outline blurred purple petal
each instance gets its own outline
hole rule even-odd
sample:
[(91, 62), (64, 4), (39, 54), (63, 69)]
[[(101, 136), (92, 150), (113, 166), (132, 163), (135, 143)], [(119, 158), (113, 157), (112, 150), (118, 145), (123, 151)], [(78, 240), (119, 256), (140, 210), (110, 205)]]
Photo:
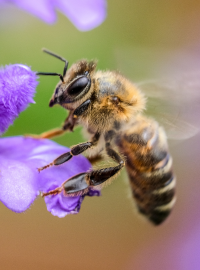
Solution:
[[(179, 203), (175, 211), (174, 216), (169, 222), (167, 222), (158, 228), (153, 232), (150, 228), (149, 235), (145, 234), (145, 240), (138, 252), (134, 249), (130, 254), (130, 262), (126, 269), (127, 270), (137, 269), (142, 270), (169, 270), (200, 270), (200, 223), (199, 206), (200, 202), (199, 191), (200, 184), (198, 178), (198, 170), (197, 173), (194, 177), (194, 179), (188, 177), (186, 181), (190, 184), (184, 186), (184, 179), (182, 190), (179, 190)], [(188, 169), (188, 167), (186, 166), (183, 174), (183, 176)], [(199, 150), (195, 141), (194, 145)], [(187, 154), (183, 148), (183, 153)], [(191, 143), (188, 149), (191, 149)], [(191, 176), (191, 172), (187, 175)], [(185, 196), (182, 197), (183, 193)]]
[[(37, 140), (29, 138), (17, 137), (8, 137), (0, 139), (0, 172), (0, 199), (7, 207), (16, 212), (21, 212), (26, 210), (34, 200), (40, 191), (45, 192), (54, 189), (59, 186), (70, 177), (76, 174), (87, 171), (91, 166), (87, 159), (82, 156), (73, 157), (73, 159), (59, 166), (55, 166), (38, 173), (36, 168), (40, 167), (49, 163), (60, 155), (70, 150), (69, 149), (49, 140)], [(78, 213), (84, 196), (65, 197), (62, 192), (61, 194), (46, 197), (45, 201), (47, 205), (47, 209), (54, 215), (59, 217), (63, 217), (70, 213), (71, 214)], [(90, 190), (88, 193), (89, 196), (99, 196), (100, 192), (96, 190)]]
[[(150, 242), (138, 253), (132, 255), (131, 264), (125, 269), (130, 270), (134, 269), (147, 270), (161, 270), (159, 269), (168, 270), (168, 269), (175, 270), (200, 270), (200, 257), (199, 253), (200, 249), (200, 228), (196, 226), (195, 230), (188, 231), (183, 233), (182, 228), (173, 235), (167, 239), (164, 237), (162, 241), (158, 240), (154, 243)], [(197, 225), (200, 225), (198, 220)]]
[(71, 1), (61, 0), (57, 0), (55, 6), (56, 7), (69, 18), (72, 22), (79, 30), (84, 31), (88, 31), (96, 27), (102, 23), (105, 19), (106, 15), (106, 1), (104, 0), (95, 0), (97, 1), (89, 0), (75, 0)]
[(11, 1), (14, 2), (17, 6), (26, 11), (29, 12), (43, 20), (47, 23), (54, 23), (56, 20), (56, 15), (52, 3), (55, 1), (45, 0), (36, 0), (32, 1), (22, 0), (15, 0)]
[(37, 83), (36, 78), (36, 74), (28, 67), (24, 65), (17, 64), (13, 65), (10, 65), (0, 69), (0, 134), (6, 131), (7, 128), (12, 124), (14, 120), (19, 114), (21, 112), (26, 109), (29, 103), (34, 103), (33, 98), (35, 90)]
[(64, 15), (68, 17), (77, 28), (82, 31), (87, 31), (92, 29), (98, 26), (105, 20), (106, 14), (106, 0), (95, 0), (97, 1), (89, 0), (75, 0), (71, 1), (67, 0), (37, 0), (33, 1), (21, 0), (0, 0), (0, 4), (5, 2), (12, 3), (16, 5), (20, 8), (34, 15), (41, 19), (47, 23), (54, 23), (56, 20), (56, 16), (55, 9), (59, 9)]
[[(200, 268), (200, 226), (199, 217), (198, 220), (196, 228), (193, 230), (190, 231), (193, 233), (189, 233), (189, 237), (186, 238), (188, 239), (181, 242), (183, 243), (179, 243), (178, 249), (179, 247), (180, 249), (180, 257), (182, 258), (179, 262), (181, 267), (176, 270), (186, 270), (190, 269), (195, 270), (199, 270)], [(177, 261), (179, 260), (176, 257)]]

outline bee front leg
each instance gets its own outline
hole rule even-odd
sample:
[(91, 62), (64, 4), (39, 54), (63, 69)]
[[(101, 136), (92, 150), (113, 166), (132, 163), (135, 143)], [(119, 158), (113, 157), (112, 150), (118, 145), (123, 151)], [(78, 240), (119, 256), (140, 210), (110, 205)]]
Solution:
[(72, 132), (77, 122), (77, 118), (74, 118), (73, 115), (73, 111), (70, 111), (68, 116), (64, 122), (62, 128), (57, 128), (43, 133), (39, 135), (35, 135), (29, 134), (31, 135), (25, 135), (25, 137), (29, 137), (37, 139), (50, 139), (64, 134), (65, 132), (70, 131)]
[(71, 148), (71, 151), (65, 153), (57, 158), (52, 162), (38, 169), (39, 173), (42, 170), (54, 165), (59, 165), (64, 163), (71, 159), (72, 157), (80, 154), (91, 147), (96, 145), (100, 137), (100, 133), (96, 133), (93, 137), (91, 142), (87, 142), (79, 144)]
[(61, 128), (57, 128), (49, 131), (47, 131), (39, 135), (29, 134), (31, 135), (25, 135), (25, 137), (30, 137), (36, 139), (49, 139), (62, 135), (67, 131)]

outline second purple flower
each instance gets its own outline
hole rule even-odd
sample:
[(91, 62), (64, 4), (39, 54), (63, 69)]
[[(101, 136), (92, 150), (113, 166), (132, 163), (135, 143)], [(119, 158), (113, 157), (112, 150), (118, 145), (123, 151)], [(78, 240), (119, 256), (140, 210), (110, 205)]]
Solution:
[[(74, 175), (87, 171), (91, 166), (87, 159), (82, 156), (75, 157), (67, 163), (59, 166), (52, 167), (38, 174), (37, 168), (45, 165), (64, 153), (70, 150), (49, 140), (38, 140), (29, 138), (17, 137), (0, 138), (0, 201), (7, 207), (13, 211), (19, 213), (24, 211), (29, 208), (40, 192), (45, 192), (57, 188), (67, 179)], [(0, 71), (0, 131), (3, 133), (20, 113), (23, 110), (31, 103), (34, 103), (33, 97), (37, 83), (36, 78), (36, 74), (29, 67), (17, 64), (8, 66)], [(48, 211), (59, 217), (63, 217), (68, 214), (74, 214), (79, 212), (82, 201), (86, 195), (91, 196), (95, 195), (99, 196), (101, 192), (91, 189), (83, 196), (65, 197), (63, 192), (57, 195), (45, 197)]]

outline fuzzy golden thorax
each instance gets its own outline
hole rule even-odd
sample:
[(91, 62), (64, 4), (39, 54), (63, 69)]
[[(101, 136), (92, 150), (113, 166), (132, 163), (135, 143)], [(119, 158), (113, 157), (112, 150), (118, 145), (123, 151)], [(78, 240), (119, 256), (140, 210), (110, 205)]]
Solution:
[(98, 71), (93, 75), (92, 82), (91, 101), (91, 105), (86, 113), (82, 115), (81, 120), (84, 124), (88, 126), (94, 130), (105, 131), (110, 129), (113, 125), (115, 121), (124, 122), (128, 122), (141, 112), (145, 107), (145, 103), (146, 101), (144, 96), (137, 87), (121, 75), (115, 72), (108, 71), (104, 72), (102, 71)]

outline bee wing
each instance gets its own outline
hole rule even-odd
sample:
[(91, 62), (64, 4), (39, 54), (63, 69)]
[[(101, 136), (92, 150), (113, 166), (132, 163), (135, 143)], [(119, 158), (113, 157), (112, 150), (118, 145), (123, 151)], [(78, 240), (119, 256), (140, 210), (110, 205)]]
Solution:
[(200, 128), (200, 72), (192, 72), (187, 74), (183, 74), (173, 78), (160, 80), (152, 80), (136, 84), (138, 88), (146, 94), (147, 98), (147, 105), (146, 109), (145, 114), (150, 115), (153, 117), (165, 128), (168, 138), (173, 139), (178, 139), (178, 140), (190, 138), (198, 133)]

